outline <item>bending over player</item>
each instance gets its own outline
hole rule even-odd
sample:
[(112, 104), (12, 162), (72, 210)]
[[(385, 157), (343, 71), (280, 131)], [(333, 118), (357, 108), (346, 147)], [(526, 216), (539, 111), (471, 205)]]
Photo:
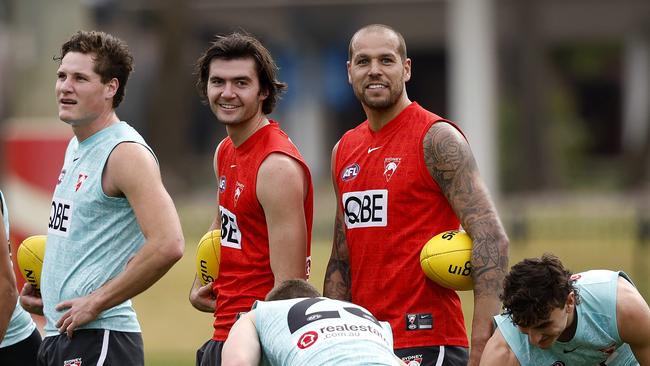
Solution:
[(625, 273), (605, 270), (593, 270), (572, 275), (555, 256), (546, 254), (539, 258), (527, 259), (513, 266), (504, 283), (503, 304), (506, 313), (495, 317), (498, 328), (487, 344), (480, 365), (608, 365), (650, 365), (650, 308)]
[(253, 310), (243, 315), (232, 328), (223, 348), (222, 359), (222, 366), (258, 365), (262, 359), (271, 365), (324, 365), (406, 365), (393, 354), (392, 332), (388, 323), (378, 321), (364, 308), (347, 302), (320, 297), (319, 292), (304, 280), (286, 280), (267, 294), (266, 301), (256, 303)]

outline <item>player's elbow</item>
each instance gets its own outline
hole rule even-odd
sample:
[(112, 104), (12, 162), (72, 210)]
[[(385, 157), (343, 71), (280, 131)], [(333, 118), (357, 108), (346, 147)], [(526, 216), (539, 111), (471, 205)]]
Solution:
[(166, 237), (166, 238), (160, 241), (160, 245), (158, 245), (158, 255), (160, 259), (164, 266), (170, 267), (181, 259), (183, 255), (185, 243), (182, 234), (179, 235)]
[(176, 239), (170, 240), (166, 247), (166, 257), (170, 264), (173, 264), (179, 261), (182, 257), (184, 253), (184, 249), (185, 245), (184, 239), (182, 235), (179, 235)]

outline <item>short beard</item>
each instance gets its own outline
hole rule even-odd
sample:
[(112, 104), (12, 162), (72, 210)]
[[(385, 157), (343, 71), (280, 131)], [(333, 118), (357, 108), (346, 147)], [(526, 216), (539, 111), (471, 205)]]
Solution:
[(363, 90), (359, 93), (355, 91), (356, 96), (359, 101), (365, 106), (372, 109), (377, 110), (385, 110), (389, 109), (395, 105), (399, 100), (404, 91), (403, 87), (394, 94), (390, 92), (388, 98), (379, 100), (372, 100), (366, 97)]

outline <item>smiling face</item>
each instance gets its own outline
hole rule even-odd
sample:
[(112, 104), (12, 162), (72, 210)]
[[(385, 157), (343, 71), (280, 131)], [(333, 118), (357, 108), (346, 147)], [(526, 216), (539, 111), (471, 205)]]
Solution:
[(551, 347), (555, 341), (556, 341), (567, 332), (575, 320), (574, 314), (575, 304), (575, 299), (573, 291), (569, 296), (566, 303), (563, 307), (557, 307), (552, 310), (547, 318), (537, 323), (527, 327), (518, 326), (519, 331), (524, 334), (528, 335), (529, 343), (542, 349), (547, 349)]
[(118, 84), (117, 79), (112, 79), (105, 83), (101, 83), (101, 77), (94, 70), (95, 65), (92, 54), (85, 54), (77, 52), (69, 52), (63, 58), (57, 72), (57, 80), (55, 86), (55, 92), (57, 100), (59, 119), (73, 126), (86, 125), (98, 119), (102, 114), (106, 114), (112, 110), (112, 100), (117, 90)]
[(347, 65), (349, 81), (353, 88), (355, 95), (364, 106), (373, 109), (388, 109), (397, 103), (400, 98), (404, 96), (405, 83), (410, 79), (411, 67), (411, 61), (407, 58), (403, 61), (398, 51), (399, 39), (393, 32), (384, 29), (362, 30), (355, 35), (351, 43), (351, 55)]
[(263, 117), (262, 104), (266, 98), (266, 94), (261, 92), (254, 60), (249, 58), (227, 60), (214, 58), (210, 63), (207, 87), (207, 96), (211, 109), (219, 121), (229, 126), (252, 123), (259, 120)]

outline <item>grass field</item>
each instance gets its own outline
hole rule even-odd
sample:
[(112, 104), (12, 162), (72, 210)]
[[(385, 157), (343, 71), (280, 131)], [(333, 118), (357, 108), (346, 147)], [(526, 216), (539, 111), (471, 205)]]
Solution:
[[(526, 257), (538, 256), (545, 252), (554, 253), (562, 259), (566, 266), (575, 272), (596, 268), (620, 269), (630, 274), (647, 299), (649, 294), (647, 261), (650, 257), (650, 245), (640, 246), (636, 243), (634, 221), (630, 214), (617, 210), (614, 219), (600, 221), (597, 217), (586, 217), (564, 210), (555, 209), (553, 214), (536, 209), (536, 216), (531, 218), (527, 228), (526, 240), (518, 239), (512, 242), (510, 248), (510, 265)], [(142, 325), (147, 366), (194, 366), (195, 351), (212, 335), (212, 314), (198, 312), (189, 304), (188, 295), (194, 274), (194, 259), (195, 243), (208, 226), (212, 215), (207, 208), (197, 210), (195, 205), (191, 210), (180, 212), (186, 237), (186, 249), (184, 258), (172, 268), (169, 273), (150, 289), (136, 298), (134, 302)], [(327, 235), (330, 225), (326, 217), (318, 219), (322, 223), (315, 222), (315, 237), (320, 239), (314, 241), (312, 247), (313, 268), (310, 282), (321, 290), (326, 265), (329, 255), (331, 242)], [(471, 291), (460, 292), (467, 325), (470, 330), (473, 300)], [(582, 221), (589, 223), (587, 227)]]

